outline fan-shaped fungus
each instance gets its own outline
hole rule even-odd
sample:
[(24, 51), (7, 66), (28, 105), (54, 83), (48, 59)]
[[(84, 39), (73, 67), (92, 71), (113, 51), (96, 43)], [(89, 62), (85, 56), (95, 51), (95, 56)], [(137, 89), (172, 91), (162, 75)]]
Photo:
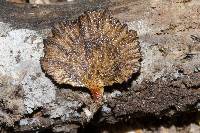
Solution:
[(86, 12), (77, 19), (78, 20), (67, 22), (62, 22), (54, 26), (52, 30), (52, 36), (47, 37), (44, 41), (44, 52), (45, 54), (41, 61), (42, 66), (48, 75), (52, 76), (55, 81), (60, 84), (69, 84), (73, 86), (86, 87), (92, 92), (93, 98), (98, 100), (102, 98), (104, 86), (109, 86), (115, 83), (121, 83), (128, 80), (132, 75), (138, 71), (140, 67), (140, 63), (139, 61), (141, 57), (139, 44), (137, 35), (136, 31), (128, 30), (127, 24), (122, 24), (116, 19), (110, 16), (108, 12), (104, 10), (100, 10), (98, 11)]

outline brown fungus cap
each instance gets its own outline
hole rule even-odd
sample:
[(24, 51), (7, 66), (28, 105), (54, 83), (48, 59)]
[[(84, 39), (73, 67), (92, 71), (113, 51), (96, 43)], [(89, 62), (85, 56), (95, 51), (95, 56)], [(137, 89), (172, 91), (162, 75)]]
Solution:
[(60, 84), (69, 84), (73, 86), (87, 87), (91, 92), (96, 99), (101, 98), (103, 93), (103, 87), (111, 85), (114, 83), (121, 83), (128, 80), (132, 75), (134, 73), (138, 72), (140, 67), (140, 61), (139, 61), (141, 57), (139, 44), (137, 35), (136, 31), (128, 30), (127, 24), (121, 24), (118, 20), (111, 17), (107, 11), (103, 10), (98, 11), (86, 12), (77, 19), (77, 20), (69, 22), (62, 22), (54, 26), (52, 30), (52, 36), (47, 37), (44, 41), (44, 52), (45, 54), (41, 61), (42, 66), (48, 75), (52, 76), (55, 81)]

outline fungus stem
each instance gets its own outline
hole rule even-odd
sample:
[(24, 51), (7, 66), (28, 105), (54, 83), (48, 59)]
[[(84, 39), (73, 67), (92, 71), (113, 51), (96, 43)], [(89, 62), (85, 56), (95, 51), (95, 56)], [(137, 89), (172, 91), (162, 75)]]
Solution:
[(90, 89), (90, 90), (92, 94), (92, 96), (95, 102), (101, 102), (103, 97), (104, 87), (96, 85), (95, 86), (93, 85)]

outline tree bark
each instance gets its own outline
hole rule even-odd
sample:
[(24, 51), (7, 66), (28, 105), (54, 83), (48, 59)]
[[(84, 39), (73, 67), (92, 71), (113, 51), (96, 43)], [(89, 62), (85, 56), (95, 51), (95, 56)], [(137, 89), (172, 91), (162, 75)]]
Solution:
[[(153, 115), (158, 117), (169, 116), (174, 116), (183, 113), (194, 112), (198, 111), (200, 96), (200, 23), (200, 1), (196, 0), (122, 0), (105, 0), (91, 1), (87, 0), (61, 5), (44, 5), (14, 4), (1, 1), (0, 4), (0, 98), (0, 123), (3, 128), (7, 129), (11, 126), (13, 131), (21, 131), (19, 132), (34, 131), (51, 130), (55, 132), (63, 131), (68, 132), (76, 132), (79, 127), (92, 123), (98, 126), (102, 123), (109, 123), (113, 124), (120, 121), (149, 116)], [(71, 20), (75, 19), (83, 12), (88, 10), (107, 9), (111, 10), (114, 17), (127, 24), (129, 28), (138, 32), (142, 55), (142, 66), (139, 75), (134, 75), (130, 82), (105, 88), (104, 104), (97, 110), (94, 108), (95, 104), (91, 98), (90, 92), (82, 88), (75, 88), (67, 86), (58, 85), (41, 70), (40, 59), (43, 55), (43, 39), (47, 37), (53, 24), (65, 20)]]

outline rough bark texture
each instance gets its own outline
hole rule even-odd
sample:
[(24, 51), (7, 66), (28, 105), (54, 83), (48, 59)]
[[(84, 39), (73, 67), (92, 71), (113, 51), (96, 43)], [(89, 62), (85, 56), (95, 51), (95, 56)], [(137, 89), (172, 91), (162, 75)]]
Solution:
[[(84, 126), (89, 122), (98, 125), (102, 123), (115, 123), (123, 120), (154, 115), (158, 117), (171, 116), (179, 114), (198, 111), (200, 96), (200, 20), (200, 0), (147, 0), (110, 0), (88, 1), (86, 0), (63, 5), (36, 6), (25, 4), (13, 4), (0, 2), (0, 100), (0, 124), (4, 127), (12, 127), (12, 130), (25, 132), (28, 131), (40, 131), (49, 129), (55, 132), (65, 131), (66, 132), (76, 132), (80, 126)], [(95, 10), (93, 9), (106, 8), (110, 9), (115, 17), (128, 24), (129, 29), (135, 30), (138, 32), (142, 55), (142, 67), (139, 74), (127, 83), (120, 85), (115, 85), (105, 90), (104, 103), (98, 111), (94, 108), (95, 104), (91, 98), (91, 96), (87, 89), (58, 85), (41, 70), (40, 59), (43, 55), (43, 40), (50, 32), (52, 24), (63, 20), (69, 20), (74, 19), (86, 10)]]

